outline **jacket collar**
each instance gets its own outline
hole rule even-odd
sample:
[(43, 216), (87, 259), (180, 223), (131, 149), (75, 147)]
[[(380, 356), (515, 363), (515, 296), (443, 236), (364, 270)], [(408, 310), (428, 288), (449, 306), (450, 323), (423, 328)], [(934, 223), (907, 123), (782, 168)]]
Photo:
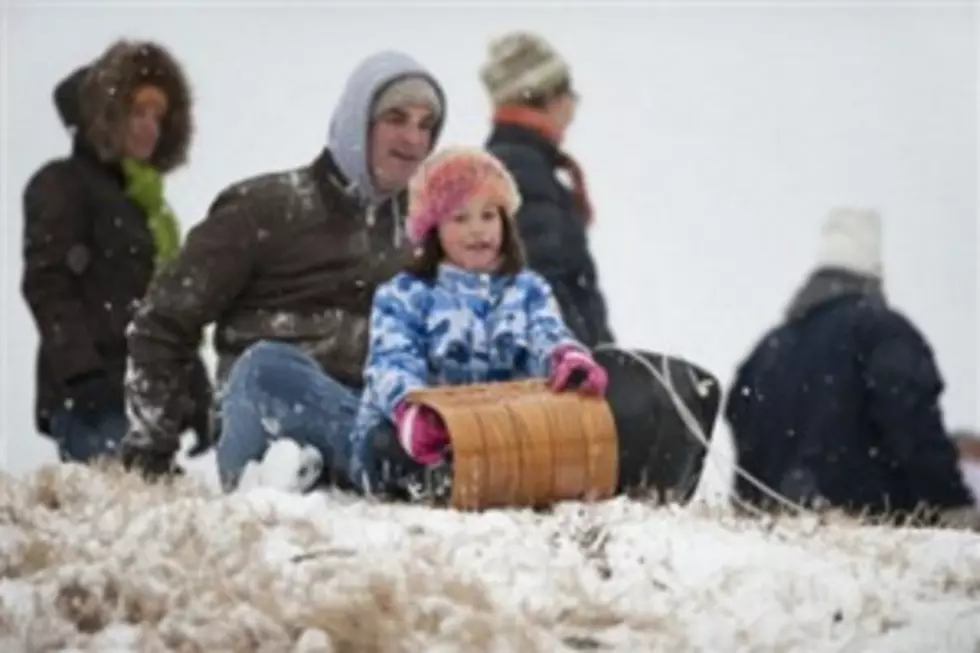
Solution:
[(880, 280), (837, 268), (823, 267), (816, 270), (810, 275), (794, 296), (785, 312), (788, 320), (797, 320), (826, 305), (844, 297), (862, 298), (870, 302), (884, 305), (886, 302)]
[(543, 154), (552, 165), (559, 165), (565, 158), (560, 149), (543, 135), (530, 127), (512, 123), (495, 123), (486, 144), (511, 143), (520, 144), (534, 149)]
[(492, 300), (499, 297), (512, 280), (510, 275), (471, 272), (446, 261), (439, 264), (436, 280), (437, 285), (455, 293), (471, 297)]
[[(345, 208), (344, 213), (348, 215), (361, 215), (363, 210), (369, 208), (365, 199), (359, 194), (340, 169), (328, 147), (324, 148), (317, 156), (312, 163), (313, 176), (321, 198), (327, 206), (336, 204), (338, 198)], [(383, 201), (373, 209), (377, 211), (387, 208), (396, 220), (396, 226), (401, 230), (404, 217), (407, 213), (407, 190), (403, 190)]]
[(76, 133), (73, 138), (73, 143), (72, 148), (73, 156), (77, 159), (102, 170), (110, 176), (121, 186), (126, 186), (126, 181), (120, 162), (106, 162), (99, 159), (94, 149), (81, 134)]

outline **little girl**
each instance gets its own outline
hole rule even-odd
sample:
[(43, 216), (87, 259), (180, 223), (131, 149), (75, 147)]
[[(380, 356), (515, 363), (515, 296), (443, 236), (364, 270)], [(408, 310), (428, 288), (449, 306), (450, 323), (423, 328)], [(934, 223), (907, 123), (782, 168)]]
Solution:
[(408, 268), (377, 289), (372, 306), (365, 384), (352, 437), (351, 479), (367, 492), (377, 485), (384, 460), (375, 460), (372, 438), (385, 425), (397, 432), (397, 439), (406, 454), (420, 466), (441, 463), (450, 440), (438, 414), (423, 406), (409, 406), (404, 398), (414, 388), (546, 377), (553, 391), (569, 390), (575, 375), (582, 378), (576, 389), (589, 393), (605, 393), (607, 374), (567, 329), (547, 281), (525, 267), (523, 248), (513, 219), (521, 202), (514, 180), (499, 161), (483, 149), (449, 147), (424, 162), (409, 184), (408, 236), (417, 247)]

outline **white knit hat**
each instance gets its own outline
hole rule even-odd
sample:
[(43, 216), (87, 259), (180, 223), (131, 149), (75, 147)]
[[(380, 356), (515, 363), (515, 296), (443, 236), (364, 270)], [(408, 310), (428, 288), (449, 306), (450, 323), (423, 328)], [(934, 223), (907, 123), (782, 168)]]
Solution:
[(506, 34), (491, 41), (488, 47), (488, 59), (480, 69), (480, 76), (494, 104), (499, 105), (522, 100), (531, 95), (548, 93), (570, 77), (569, 65), (549, 43), (538, 35), (523, 30)]
[(882, 231), (880, 215), (877, 210), (866, 208), (838, 207), (831, 210), (825, 220), (821, 230), (821, 238), (818, 256), (818, 264), (822, 267), (835, 267), (866, 276), (880, 279), (883, 273), (882, 256)]

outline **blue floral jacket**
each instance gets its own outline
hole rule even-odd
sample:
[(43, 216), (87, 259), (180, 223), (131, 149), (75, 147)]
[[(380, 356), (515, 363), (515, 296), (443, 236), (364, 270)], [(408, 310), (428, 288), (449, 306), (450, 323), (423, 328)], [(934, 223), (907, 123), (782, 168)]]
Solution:
[(359, 475), (358, 452), (364, 449), (366, 435), (383, 419), (393, 420), (394, 407), (414, 388), (546, 377), (549, 371), (551, 354), (559, 345), (571, 345), (582, 348), (562, 319), (559, 307), (547, 282), (534, 271), (525, 270), (515, 275), (496, 275), (473, 273), (443, 262), (433, 283), (403, 272), (379, 287), (374, 296), (370, 322), (369, 346), (364, 377), (365, 383), (353, 434), (353, 474)]

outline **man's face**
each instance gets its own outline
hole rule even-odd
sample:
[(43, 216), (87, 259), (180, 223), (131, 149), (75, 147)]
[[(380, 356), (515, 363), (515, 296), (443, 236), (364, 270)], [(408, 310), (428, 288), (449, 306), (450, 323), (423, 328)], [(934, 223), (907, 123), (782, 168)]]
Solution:
[(390, 109), (375, 119), (371, 129), (369, 164), (375, 184), (380, 191), (388, 193), (399, 192), (407, 186), (408, 180), (431, 150), (436, 117), (431, 108), (424, 106), (407, 106)]

